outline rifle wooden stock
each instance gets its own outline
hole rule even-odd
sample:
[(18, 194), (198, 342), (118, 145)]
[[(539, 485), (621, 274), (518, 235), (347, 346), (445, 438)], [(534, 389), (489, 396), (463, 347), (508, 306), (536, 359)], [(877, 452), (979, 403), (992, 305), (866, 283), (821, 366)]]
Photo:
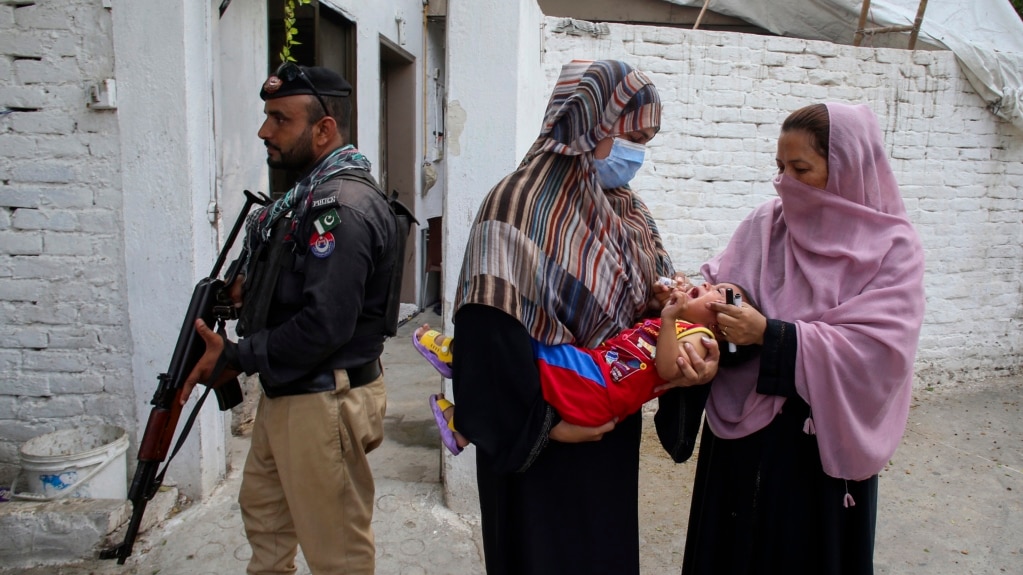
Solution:
[[(185, 380), (205, 352), (205, 342), (195, 329), (195, 321), (201, 318), (212, 331), (217, 323), (234, 318), (225, 316), (234, 310), (223, 281), (216, 278), (252, 204), (267, 202), (246, 190), (246, 202), (209, 277), (203, 279), (195, 286), (167, 371), (159, 375), (157, 388), (151, 401), (152, 407), (139, 447), (138, 462), (128, 495), (133, 507), (124, 540), (120, 545), (100, 552), (100, 559), (115, 559), (123, 565), (133, 547), (147, 503), (154, 497), (162, 484), (166, 467), (158, 474), (159, 465), (166, 460), (180, 419)], [(242, 402), (241, 388), (237, 379), (233, 379), (211, 390), (216, 394), (219, 410), (226, 411)], [(205, 398), (205, 393), (195, 407), (178, 440), (175, 452), (184, 440)]]

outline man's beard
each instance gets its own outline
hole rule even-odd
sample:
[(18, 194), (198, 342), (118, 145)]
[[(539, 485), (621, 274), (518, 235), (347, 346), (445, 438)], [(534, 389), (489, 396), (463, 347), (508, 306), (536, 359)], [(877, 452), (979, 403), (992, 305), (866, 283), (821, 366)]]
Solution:
[(302, 170), (308, 167), (315, 159), (312, 149), (312, 142), (311, 125), (299, 137), (290, 151), (286, 152), (278, 148), (279, 155), (279, 159), (274, 160), (269, 154), (267, 158), (267, 163), (271, 168), (291, 170)]

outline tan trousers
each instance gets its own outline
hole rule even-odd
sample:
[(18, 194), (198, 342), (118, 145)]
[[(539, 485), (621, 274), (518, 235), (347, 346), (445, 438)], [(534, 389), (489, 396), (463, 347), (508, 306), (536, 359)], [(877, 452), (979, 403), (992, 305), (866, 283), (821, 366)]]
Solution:
[(301, 548), (313, 575), (374, 574), (375, 551), (371, 525), (375, 489), (366, 454), (382, 443), (386, 396), (383, 377), (352, 391), (345, 370), (336, 370), (336, 391), (275, 398), (262, 397), (257, 407), (250, 449), (245, 465), (239, 498), (245, 530), (253, 552), (246, 571), (251, 575), (294, 573), (297, 544)]

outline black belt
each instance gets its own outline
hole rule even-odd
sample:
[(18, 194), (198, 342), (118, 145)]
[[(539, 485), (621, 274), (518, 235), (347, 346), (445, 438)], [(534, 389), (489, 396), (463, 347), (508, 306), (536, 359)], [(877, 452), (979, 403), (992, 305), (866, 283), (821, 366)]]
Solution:
[[(264, 384), (264, 394), (271, 398), (285, 396), (332, 391), (336, 389), (334, 370), (328, 370), (300, 383), (290, 385), (282, 389), (275, 389)], [(379, 378), (382, 373), (381, 361), (377, 358), (363, 365), (345, 369), (349, 380), (350, 388), (354, 389), (370, 383)]]
[(360, 366), (346, 369), (348, 376), (351, 388), (356, 388), (371, 383), (380, 377), (382, 373), (381, 363), (379, 358)]

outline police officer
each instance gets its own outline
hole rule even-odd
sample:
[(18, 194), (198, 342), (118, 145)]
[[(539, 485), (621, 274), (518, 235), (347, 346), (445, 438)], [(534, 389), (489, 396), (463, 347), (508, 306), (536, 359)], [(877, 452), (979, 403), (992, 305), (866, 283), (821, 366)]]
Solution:
[(209, 330), (201, 320), (195, 324), (208, 349), (186, 381), (188, 390), (197, 382), (219, 384), (239, 374), (258, 373), (262, 387), (239, 497), (247, 537), (253, 550), (247, 573), (292, 573), (298, 544), (314, 574), (373, 574), (375, 550), (371, 524), (375, 488), (366, 454), (382, 442), (386, 398), (380, 359), (385, 339), (385, 313), (393, 275), (398, 269), (395, 223), (386, 200), (371, 178), (369, 160), (345, 140), (349, 127), (351, 86), (343, 77), (327, 69), (286, 63), (267, 79), (260, 92), (266, 117), (257, 135), (264, 141), (269, 166), (301, 172), (299, 182), (279, 199), (249, 216), (241, 264), (239, 340), (235, 343)]

